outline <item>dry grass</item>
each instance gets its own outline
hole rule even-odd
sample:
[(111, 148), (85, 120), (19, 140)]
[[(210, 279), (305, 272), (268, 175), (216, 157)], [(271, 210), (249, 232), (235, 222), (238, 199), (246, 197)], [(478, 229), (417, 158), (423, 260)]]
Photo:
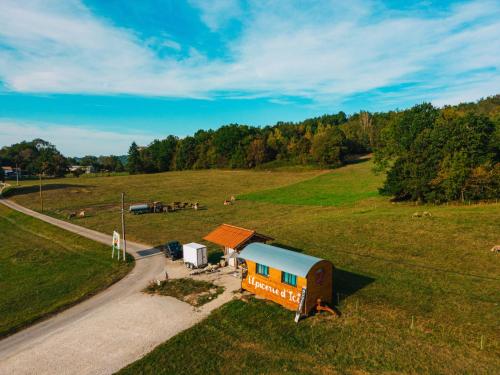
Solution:
[(163, 281), (161, 281), (159, 286), (157, 282), (151, 282), (145, 290), (146, 293), (164, 295), (173, 297), (188, 303), (196, 307), (202, 306), (203, 304), (207, 303), (216, 298), (219, 294), (223, 293), (224, 288), (207, 281), (200, 280), (196, 280), (189, 278), (182, 278)]

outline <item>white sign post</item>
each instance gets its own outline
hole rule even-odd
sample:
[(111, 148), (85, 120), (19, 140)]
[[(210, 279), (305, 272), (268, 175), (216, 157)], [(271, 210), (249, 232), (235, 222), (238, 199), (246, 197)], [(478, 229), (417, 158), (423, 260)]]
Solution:
[(303, 309), (304, 307), (306, 297), (307, 289), (303, 287), (298, 306), (295, 317), (295, 323), (298, 323), (299, 320)]
[(118, 232), (114, 231), (113, 230), (112, 249), (112, 258), (114, 258), (114, 253), (116, 248), (117, 252), (117, 257), (119, 261), (120, 258), (120, 248), (121, 250), (120, 241), (120, 235)]

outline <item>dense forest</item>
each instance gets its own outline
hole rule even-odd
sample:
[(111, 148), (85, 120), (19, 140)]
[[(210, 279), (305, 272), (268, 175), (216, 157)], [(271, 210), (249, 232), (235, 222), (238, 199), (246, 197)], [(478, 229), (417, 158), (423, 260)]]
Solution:
[(92, 165), (95, 170), (116, 171), (126, 170), (131, 173), (151, 173), (176, 170), (219, 168), (243, 168), (270, 167), (277, 165), (313, 164), (328, 168), (342, 166), (351, 155), (374, 153), (376, 170), (387, 173), (387, 178), (380, 192), (400, 200), (439, 202), (454, 200), (470, 200), (500, 198), (500, 94), (475, 102), (437, 108), (427, 103), (405, 110), (372, 113), (363, 111), (349, 116), (342, 112), (309, 119), (299, 122), (279, 122), (273, 126), (258, 127), (236, 124), (225, 125), (215, 130), (199, 130), (194, 135), (181, 138), (171, 135), (162, 140), (158, 139), (146, 146), (131, 144), (125, 164), (121, 157), (110, 156), (75, 158), (64, 158), (54, 146), (42, 140), (21, 143), (0, 149), (0, 164), (5, 165), (18, 165), (25, 171), (60, 176), (67, 172), (69, 164)]
[[(251, 168), (271, 162), (282, 161), (291, 164), (317, 164), (327, 167), (334, 167), (342, 165), (347, 155), (367, 153), (378, 150), (384, 150), (385, 160), (389, 158), (387, 147), (391, 142), (386, 129), (393, 128), (398, 121), (404, 123), (411, 120), (409, 114), (413, 113), (420, 105), (408, 110), (379, 113), (362, 112), (347, 116), (344, 112), (308, 119), (298, 123), (280, 122), (273, 126), (255, 127), (237, 124), (225, 125), (216, 130), (200, 130), (193, 135), (181, 138), (171, 135), (162, 140), (155, 140), (147, 146), (139, 146), (133, 142), (129, 150), (127, 168), (130, 173), (150, 173), (174, 170), (217, 168)], [(436, 114), (447, 113), (448, 119), (470, 113), (480, 116), (490, 123), (493, 130), (498, 126), (498, 113), (500, 109), (500, 96), (494, 96), (477, 102), (445, 107), (441, 109), (433, 108), (429, 103), (422, 106), (432, 107), (432, 112)], [(493, 145), (495, 131), (488, 134)]]
[(300, 164), (315, 164), (325, 167), (341, 166), (349, 155), (374, 152), (377, 171), (387, 172), (387, 179), (380, 193), (392, 196), (399, 200), (412, 200), (438, 202), (453, 200), (489, 199), (500, 197), (500, 95), (477, 101), (439, 109), (425, 103), (406, 110), (376, 113), (362, 112), (348, 116), (343, 112), (305, 120), (297, 123), (280, 122), (273, 126), (257, 127), (236, 124), (226, 125), (214, 131), (200, 130), (193, 135), (180, 139), (172, 135), (162, 140), (155, 140), (145, 148), (133, 143), (129, 149), (127, 168), (130, 173), (148, 173), (173, 170), (216, 168), (252, 168), (273, 163)]
[(382, 130), (380, 136), (380, 144), (375, 153), (375, 163), (378, 169), (387, 172), (387, 177), (381, 192), (398, 200), (410, 200), (440, 203), (446, 201), (500, 198), (500, 96), (481, 102), (476, 106), (462, 105), (454, 107), (446, 107), (440, 110), (429, 104), (418, 105), (400, 113), (389, 121)]
[(312, 163), (327, 167), (334, 167), (342, 165), (347, 155), (371, 152), (378, 145), (380, 130), (394, 113), (372, 113), (362, 112), (349, 117), (343, 112), (338, 113), (305, 120), (298, 123), (280, 122), (273, 126), (257, 127), (235, 124), (225, 125), (216, 130), (199, 130), (193, 135), (180, 139), (172, 135), (162, 140), (155, 140), (146, 147), (140, 147), (134, 143), (130, 147), (127, 167), (130, 173), (147, 173), (174, 170), (218, 168), (251, 168), (275, 161), (283, 161), (289, 164), (308, 164)]

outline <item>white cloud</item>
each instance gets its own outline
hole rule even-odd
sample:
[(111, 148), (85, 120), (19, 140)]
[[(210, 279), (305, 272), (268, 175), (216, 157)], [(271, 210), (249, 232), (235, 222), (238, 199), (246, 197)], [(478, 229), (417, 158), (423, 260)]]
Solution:
[[(495, 94), (499, 90), (490, 82), (496, 82), (500, 68), (500, 4), (494, 1), (473, 1), (429, 17), (412, 13), (392, 12), (376, 1), (324, 2), (299, 3), (285, 2), (248, 2), (244, 13), (237, 1), (190, 1), (200, 9), (202, 19), (213, 32), (221, 31), (230, 20), (237, 19), (241, 24), (241, 34), (228, 42), (226, 59), (210, 59), (188, 45), (189, 57), (179, 57), (177, 52), (182, 47), (170, 37), (162, 41), (163, 45), (173, 52), (158, 57), (149, 44), (138, 39), (132, 30), (121, 29), (93, 14), (78, 1), (35, 1), (19, 2), (4, 0), (0, 2), (0, 44), (7, 47), (0, 50), (0, 76), (9, 90), (20, 92), (123, 94), (208, 98), (221, 95), (232, 97), (263, 97), (280, 98), (286, 96), (304, 97), (320, 103), (338, 101), (350, 96), (408, 82), (415, 83), (411, 92), (405, 91), (400, 94), (438, 102), (443, 100), (460, 101), (476, 93), (481, 96)], [(471, 71), (489, 69), (490, 73), (476, 76), (471, 80)]]
[(238, 0), (213, 0), (209, 1), (203, 0), (189, 0), (189, 3), (200, 10), (203, 22), (207, 25), (210, 30), (215, 31), (225, 26), (231, 20), (242, 16), (242, 10)]
[(7, 120), (0, 120), (0, 138), (1, 142), (0, 147), (6, 146), (26, 140), (41, 138), (55, 145), (65, 156), (106, 155), (122, 155), (127, 153), (131, 143), (134, 141), (140, 145), (147, 145), (156, 137), (149, 134), (116, 132), (112, 131), (104, 131), (86, 127), (77, 127), (69, 125), (51, 125), (28, 122), (23, 122), (5, 119)]
[(162, 46), (173, 49), (179, 51), (180, 51), (182, 47), (181, 46), (179, 43), (173, 40), (167, 40), (169, 39), (162, 41)]

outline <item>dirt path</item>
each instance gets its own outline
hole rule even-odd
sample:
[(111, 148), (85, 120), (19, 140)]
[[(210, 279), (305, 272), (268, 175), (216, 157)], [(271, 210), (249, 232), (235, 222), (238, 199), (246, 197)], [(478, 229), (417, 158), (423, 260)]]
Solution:
[[(0, 374), (110, 374), (143, 356), (159, 344), (200, 321), (213, 310), (232, 298), (232, 291), (239, 288), (239, 280), (227, 274), (221, 275), (216, 282), (226, 287), (225, 292), (215, 300), (197, 310), (188, 304), (170, 297), (149, 296), (140, 291), (153, 279), (164, 279), (165, 268), (171, 277), (183, 277), (187, 275), (187, 271), (183, 265), (167, 261), (160, 252), (145, 245), (128, 241), (126, 250), (136, 258), (136, 266), (125, 278), (99, 294), (47, 320), (30, 327), (0, 341)], [(0, 199), (1, 204), (80, 235), (105, 244), (111, 244), (111, 236), (107, 235), (35, 212), (8, 200)]]

